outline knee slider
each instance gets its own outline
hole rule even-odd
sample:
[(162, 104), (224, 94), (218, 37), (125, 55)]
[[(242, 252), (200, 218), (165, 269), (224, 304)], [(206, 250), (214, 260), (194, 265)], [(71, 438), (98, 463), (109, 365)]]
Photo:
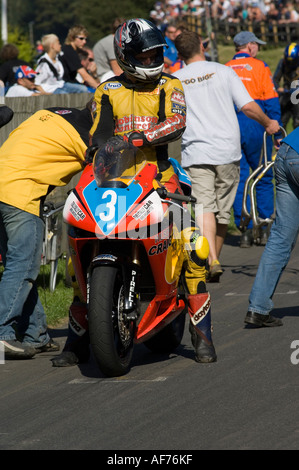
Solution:
[(190, 238), (190, 242), (192, 249), (191, 254), (191, 258), (196, 264), (200, 266), (204, 266), (208, 257), (209, 253), (209, 246), (208, 241), (206, 238), (196, 231), (194, 232), (193, 232)]

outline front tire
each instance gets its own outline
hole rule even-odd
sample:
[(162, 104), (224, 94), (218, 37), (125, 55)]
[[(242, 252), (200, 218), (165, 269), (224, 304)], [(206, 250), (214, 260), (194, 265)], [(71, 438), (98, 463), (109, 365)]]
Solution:
[(96, 266), (92, 272), (90, 286), (88, 320), (89, 318), (89, 330), (91, 347), (96, 361), (99, 367), (104, 374), (109, 377), (120, 376), (125, 374), (129, 371), (133, 350), (133, 342), (135, 329), (135, 325), (133, 321), (127, 321), (123, 313), (124, 297), (124, 283), (122, 273), (119, 268), (112, 266)]

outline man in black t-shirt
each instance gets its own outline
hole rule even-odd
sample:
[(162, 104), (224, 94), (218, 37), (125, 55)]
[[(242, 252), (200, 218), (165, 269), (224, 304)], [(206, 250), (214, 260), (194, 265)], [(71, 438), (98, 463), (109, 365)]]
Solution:
[[(62, 52), (60, 58), (61, 61), (65, 70), (63, 78), (66, 82), (70, 82), (77, 83), (76, 76), (78, 72), (81, 76), (84, 82), (88, 86), (92, 88), (97, 88), (98, 82), (88, 73), (86, 69), (82, 66), (80, 58), (77, 51), (81, 49), (86, 43), (88, 33), (84, 27), (80, 25), (77, 25), (70, 29), (64, 45), (62, 47)], [(88, 88), (86, 86), (86, 92), (88, 92)]]

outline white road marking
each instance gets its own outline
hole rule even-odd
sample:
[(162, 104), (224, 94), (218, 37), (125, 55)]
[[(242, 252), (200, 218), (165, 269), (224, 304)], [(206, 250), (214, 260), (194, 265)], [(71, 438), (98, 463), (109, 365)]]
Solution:
[[(298, 293), (298, 291), (296, 290), (290, 290), (287, 292), (275, 292), (274, 296), (275, 295), (293, 295)], [(244, 293), (228, 292), (230, 293), (226, 293), (225, 296), (249, 296), (249, 293)]]
[(107, 383), (111, 383), (113, 382), (118, 383), (131, 382), (129, 383), (148, 382), (162, 382), (167, 380), (167, 377), (159, 377), (152, 379), (135, 379), (121, 378), (122, 377), (115, 379), (93, 379), (83, 378), (75, 379), (69, 382), (69, 384), (88, 384), (103, 383), (103, 382)]

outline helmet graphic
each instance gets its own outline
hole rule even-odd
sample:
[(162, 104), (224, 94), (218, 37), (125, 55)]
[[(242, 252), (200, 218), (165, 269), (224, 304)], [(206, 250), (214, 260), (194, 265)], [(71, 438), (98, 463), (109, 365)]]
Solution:
[[(127, 21), (118, 27), (115, 33), (114, 40), (114, 46), (115, 54), (118, 64), (126, 74), (138, 80), (146, 82), (152, 82), (156, 80), (160, 77), (164, 63), (163, 46), (167, 46), (166, 42), (162, 34), (156, 26), (148, 20), (142, 19), (133, 19)], [(136, 58), (137, 55), (154, 49), (156, 49), (156, 56), (150, 64), (144, 64)]]
[(291, 43), (286, 47), (284, 52), (284, 56), (287, 61), (287, 62), (298, 61), (299, 57), (299, 44), (295, 43)]

